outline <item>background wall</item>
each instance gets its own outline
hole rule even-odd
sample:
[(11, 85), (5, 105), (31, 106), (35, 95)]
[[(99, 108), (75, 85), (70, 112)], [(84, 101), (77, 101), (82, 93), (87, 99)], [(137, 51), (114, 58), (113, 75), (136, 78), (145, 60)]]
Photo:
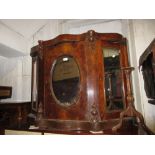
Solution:
[[(134, 56), (132, 60), (133, 60), (135, 65), (138, 66), (138, 64), (139, 58), (151, 42), (155, 37), (155, 20), (133, 20), (131, 24), (131, 33), (132, 37), (130, 42), (132, 42), (132, 50), (133, 48), (132, 54), (134, 51)], [(144, 83), (142, 75), (141, 71), (140, 73), (137, 66), (136, 68), (136, 72), (137, 76), (134, 85), (139, 88), (135, 88), (135, 89), (139, 89), (140, 93), (141, 101), (140, 99), (138, 104), (141, 104), (143, 108), (143, 114), (145, 118), (147, 124), (154, 132), (155, 130), (155, 106), (148, 103), (147, 104), (147, 99), (146, 94), (144, 90)]]
[(12, 98), (7, 101), (18, 101), (23, 100), (22, 91), (23, 84), (22, 77), (22, 63), (23, 57), (27, 54), (25, 54), (27, 51), (27, 44), (28, 42), (26, 38), (20, 34), (14, 31), (1, 22), (0, 23), (0, 85), (12, 86), (13, 87)]
[[(1, 20), (5, 23), (0, 22), (0, 76), (0, 85), (11, 86), (13, 87), (12, 98), (8, 99), (2, 100), (3, 102), (26, 101), (30, 101), (31, 99), (31, 60), (30, 53), (31, 47), (37, 45), (39, 39), (40, 40), (45, 40), (53, 38), (60, 34), (61, 32), (59, 29), (61, 20), (39, 20), (38, 22), (35, 20), (29, 20), (25, 22), (26, 21), (22, 19), (20, 23), (19, 20), (11, 20), (11, 22), (8, 20)], [(17, 32), (17, 31), (19, 27), (20, 32)], [(10, 26), (8, 26), (4, 24), (8, 24)], [(29, 29), (26, 28), (29, 27)], [(15, 28), (15, 30), (12, 29)]]
[[(129, 55), (130, 62), (131, 66), (135, 67), (135, 71), (132, 73), (133, 91), (135, 99), (135, 106), (138, 111), (142, 112), (147, 124), (151, 129), (155, 131), (155, 122), (153, 121), (155, 118), (155, 107), (152, 105), (147, 103), (147, 98), (145, 94), (143, 80), (141, 73), (138, 69), (138, 61), (140, 56), (153, 39), (155, 36), (155, 20), (112, 20), (114, 19), (99, 20), (93, 19), (95, 20), (51, 20), (41, 21), (42, 26), (36, 26), (32, 34), (28, 36), (25, 29), (24, 33), (26, 35), (22, 35), (10, 29), (5, 25), (0, 22), (0, 67), (0, 85), (8, 85), (13, 86), (13, 93), (12, 98), (4, 101), (30, 101), (31, 97), (31, 58), (29, 55), (31, 47), (37, 44), (38, 40), (46, 40), (51, 39), (62, 33), (71, 33), (76, 34), (85, 32), (91, 29), (95, 30), (96, 32), (100, 32), (104, 33), (108, 32), (110, 33), (115, 32), (121, 34), (128, 39)], [(8, 54), (4, 56), (4, 49)], [(34, 25), (37, 25), (36, 21)], [(10, 47), (9, 51), (7, 47)]]

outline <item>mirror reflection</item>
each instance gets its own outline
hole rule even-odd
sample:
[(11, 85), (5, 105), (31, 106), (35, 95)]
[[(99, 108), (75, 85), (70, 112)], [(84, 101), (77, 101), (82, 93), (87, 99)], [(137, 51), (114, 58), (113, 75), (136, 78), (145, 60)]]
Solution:
[(38, 96), (37, 91), (38, 93), (38, 89), (37, 86), (38, 88), (37, 83), (38, 81), (37, 76), (37, 72), (38, 68), (37, 67), (37, 57), (32, 59), (34, 60), (33, 61), (32, 64), (33, 62), (32, 66), (33, 64), (32, 68), (33, 66), (32, 70), (33, 74), (32, 72), (33, 75), (32, 78), (33, 76), (32, 81), (32, 109), (35, 111), (37, 111), (38, 101)]
[(123, 109), (123, 104), (122, 87), (122, 79), (120, 67), (120, 62), (119, 49), (113, 48), (104, 48), (103, 50), (103, 54), (105, 74), (105, 84), (106, 102), (106, 106), (108, 110), (116, 110)]
[(57, 59), (55, 64), (52, 70), (51, 69), (52, 81), (52, 92), (54, 97), (58, 104), (60, 104), (66, 106), (73, 104), (77, 101), (78, 95), (79, 86), (80, 80), (80, 75), (78, 66), (76, 62), (73, 57), (69, 56), (62, 56)]

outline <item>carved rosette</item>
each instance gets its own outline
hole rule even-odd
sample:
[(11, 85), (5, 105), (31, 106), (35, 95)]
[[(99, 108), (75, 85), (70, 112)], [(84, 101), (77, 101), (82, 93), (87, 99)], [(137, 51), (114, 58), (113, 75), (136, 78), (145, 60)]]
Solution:
[(91, 107), (91, 111), (90, 109), (91, 115), (91, 121), (95, 123), (96, 122), (98, 122), (98, 113), (97, 108), (95, 104), (95, 102)]
[(86, 40), (88, 44), (89, 50), (93, 52), (95, 52), (96, 48), (96, 47), (95, 43), (96, 39), (95, 31), (91, 30), (89, 31), (88, 31), (86, 36)]

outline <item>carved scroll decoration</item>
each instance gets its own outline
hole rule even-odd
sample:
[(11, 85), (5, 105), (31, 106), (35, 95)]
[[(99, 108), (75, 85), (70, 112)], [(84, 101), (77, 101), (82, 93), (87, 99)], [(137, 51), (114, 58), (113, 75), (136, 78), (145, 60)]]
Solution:
[(96, 41), (95, 31), (92, 30), (88, 31), (88, 32), (86, 36), (87, 44), (89, 45), (87, 45), (89, 49), (89, 51), (95, 52), (96, 51), (96, 47), (95, 42), (96, 44), (95, 39)]

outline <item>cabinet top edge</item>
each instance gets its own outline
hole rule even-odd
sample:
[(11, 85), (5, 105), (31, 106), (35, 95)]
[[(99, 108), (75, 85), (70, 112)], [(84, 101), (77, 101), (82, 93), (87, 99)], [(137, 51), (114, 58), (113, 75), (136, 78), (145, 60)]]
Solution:
[(77, 42), (86, 40), (90, 40), (96, 38), (94, 39), (99, 39), (103, 41), (119, 41), (123, 40), (123, 36), (121, 34), (117, 33), (100, 33), (93, 31), (95, 30), (90, 30), (85, 33), (79, 34), (63, 34), (59, 35), (56, 37), (52, 39), (48, 40), (40, 40), (38, 41), (38, 45), (32, 47), (31, 50), (31, 54), (29, 55), (34, 56), (36, 56), (38, 51), (39, 51), (39, 48), (45, 47), (49, 47), (49, 46), (51, 47), (64, 42)]

